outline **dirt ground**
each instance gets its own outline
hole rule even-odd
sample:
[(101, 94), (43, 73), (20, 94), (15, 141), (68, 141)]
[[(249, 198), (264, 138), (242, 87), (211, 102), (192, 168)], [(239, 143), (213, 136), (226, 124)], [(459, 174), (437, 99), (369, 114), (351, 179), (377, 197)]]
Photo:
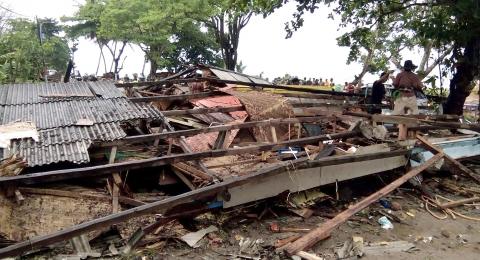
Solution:
[[(463, 219), (455, 219), (437, 220), (424, 210), (418, 209), (417, 214), (410, 220), (410, 224), (393, 223), (394, 230), (384, 230), (377, 223), (366, 224), (350, 221), (342, 225), (334, 231), (331, 237), (319, 243), (313, 249), (307, 250), (327, 259), (336, 259), (335, 248), (339, 247), (347, 240), (354, 236), (362, 236), (365, 243), (402, 240), (412, 242), (416, 247), (409, 252), (381, 253), (377, 255), (364, 255), (361, 259), (372, 260), (389, 259), (393, 260), (408, 259), (454, 259), (460, 256), (464, 259), (480, 259), (480, 223)], [(274, 233), (269, 230), (269, 223), (278, 222), (285, 225), (306, 228), (313, 228), (326, 220), (322, 217), (314, 216), (306, 220), (299, 217), (290, 217), (271, 218), (242, 225), (230, 231), (221, 231), (218, 236), (226, 238), (221, 245), (207, 245), (212, 241), (212, 237), (198, 249), (193, 249), (181, 246), (174, 249), (170, 248), (162, 252), (152, 252), (153, 259), (249, 259), (243, 257), (250, 256), (254, 259), (291, 259), (282, 254), (267, 253), (276, 240), (291, 236), (296, 233)], [(241, 238), (249, 238), (253, 240), (263, 239), (262, 248), (239, 254), (239, 245)], [(236, 258), (230, 254), (245, 256)]]

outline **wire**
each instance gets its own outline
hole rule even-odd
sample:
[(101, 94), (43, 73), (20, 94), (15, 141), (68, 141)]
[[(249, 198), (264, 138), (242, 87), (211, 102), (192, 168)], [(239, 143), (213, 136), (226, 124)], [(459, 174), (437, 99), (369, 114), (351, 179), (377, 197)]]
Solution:
[(14, 14), (24, 17), (28, 17), (28, 16), (21, 14), (10, 9), (1, 5), (0, 4), (0, 9), (2, 9), (11, 13)]

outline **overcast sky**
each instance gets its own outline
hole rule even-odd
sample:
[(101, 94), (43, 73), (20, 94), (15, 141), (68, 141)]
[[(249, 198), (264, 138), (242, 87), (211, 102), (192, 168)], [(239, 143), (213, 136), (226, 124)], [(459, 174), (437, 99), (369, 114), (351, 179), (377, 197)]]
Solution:
[[(339, 21), (335, 21), (328, 18), (330, 10), (324, 5), (313, 14), (306, 14), (304, 26), (289, 39), (285, 39), (284, 23), (290, 20), (295, 9), (295, 5), (289, 4), (265, 19), (261, 16), (253, 17), (248, 25), (241, 33), (239, 50), (239, 59), (246, 67), (245, 74), (258, 75), (263, 72), (263, 76), (271, 80), (275, 77), (285, 75), (286, 73), (300, 77), (329, 78), (334, 78), (335, 82), (340, 83), (353, 80), (354, 75), (359, 73), (362, 67), (358, 64), (345, 65), (349, 49), (336, 46), (336, 38), (342, 33), (337, 30)], [(0, 0), (1, 5), (9, 8), (20, 15), (33, 19), (37, 16), (58, 18), (73, 15), (84, 0)], [(90, 74), (96, 71), (99, 54), (98, 47), (91, 40), (81, 39), (74, 58), (77, 68), (82, 74)], [(128, 47), (125, 52), (126, 58), (124, 70), (119, 74), (123, 75), (141, 72), (144, 60), (143, 54), (136, 46)], [(367, 75), (364, 79), (365, 83), (373, 82), (377, 76)], [(421, 57), (412, 57), (414, 62), (418, 63), (420, 58)], [(148, 74), (148, 63), (144, 72)], [(104, 73), (101, 67), (99, 74)]]

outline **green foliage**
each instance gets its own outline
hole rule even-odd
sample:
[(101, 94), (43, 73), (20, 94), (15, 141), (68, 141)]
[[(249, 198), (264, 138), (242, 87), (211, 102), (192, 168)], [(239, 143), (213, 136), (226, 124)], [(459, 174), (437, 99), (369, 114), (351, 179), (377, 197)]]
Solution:
[(43, 26), (42, 30), (43, 40), (40, 44), (37, 24), (28, 20), (20, 19), (14, 19), (9, 21), (7, 30), (0, 36), (0, 80), (4, 83), (10, 83), (32, 81), (40, 80), (46, 68), (47, 69), (54, 69), (58, 71), (64, 71), (69, 58), (69, 49), (66, 40), (56, 35), (60, 32), (60, 28), (54, 20), (41, 21)]
[(64, 22), (73, 22), (74, 24), (66, 27), (66, 31), (68, 38), (75, 39), (83, 36), (84, 37), (92, 39), (97, 39), (97, 32), (100, 26), (100, 18), (105, 9), (105, 5), (108, 0), (93, 0), (91, 1), (86, 1), (86, 3), (80, 7), (78, 11), (74, 17), (63, 17), (62, 20)]
[(69, 28), (69, 35), (73, 37), (88, 36), (96, 39), (108, 47), (109, 41), (130, 43), (139, 45), (145, 53), (146, 58), (152, 62), (153, 72), (157, 69), (166, 69), (170, 71), (174, 71), (180, 68), (183, 63), (204, 63), (218, 65), (218, 45), (212, 40), (212, 36), (208, 30), (202, 30), (201, 24), (195, 20), (199, 12), (198, 7), (199, 1), (181, 0), (176, 1), (172, 0), (103, 0), (99, 1), (88, 1), (85, 5), (81, 6), (79, 11), (74, 18), (68, 19), (78, 22)]

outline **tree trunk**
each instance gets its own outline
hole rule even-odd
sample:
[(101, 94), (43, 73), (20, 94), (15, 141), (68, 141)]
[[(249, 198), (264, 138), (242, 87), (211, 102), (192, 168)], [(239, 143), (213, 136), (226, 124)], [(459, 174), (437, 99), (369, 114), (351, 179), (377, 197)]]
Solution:
[(444, 107), (444, 113), (448, 114), (463, 115), (463, 107), (466, 99), (470, 94), (473, 88), (473, 80), (480, 75), (478, 74), (480, 43), (480, 37), (475, 37), (471, 40), (470, 40), (465, 48), (463, 56), (460, 58), (456, 67), (456, 71), (450, 82), (450, 92)]
[(363, 61), (363, 65), (361, 73), (359, 75), (355, 75), (355, 79), (352, 82), (352, 84), (356, 85), (361, 82), (363, 78), (366, 74), (369, 71), (371, 62), (373, 58), (373, 51), (371, 50), (367, 50), (368, 54), (367, 55)]
[(150, 68), (150, 72), (149, 77), (152, 79), (154, 79), (156, 74), (157, 68), (158, 70), (158, 65), (156, 61), (154, 59), (150, 59), (150, 64), (151, 64)]

